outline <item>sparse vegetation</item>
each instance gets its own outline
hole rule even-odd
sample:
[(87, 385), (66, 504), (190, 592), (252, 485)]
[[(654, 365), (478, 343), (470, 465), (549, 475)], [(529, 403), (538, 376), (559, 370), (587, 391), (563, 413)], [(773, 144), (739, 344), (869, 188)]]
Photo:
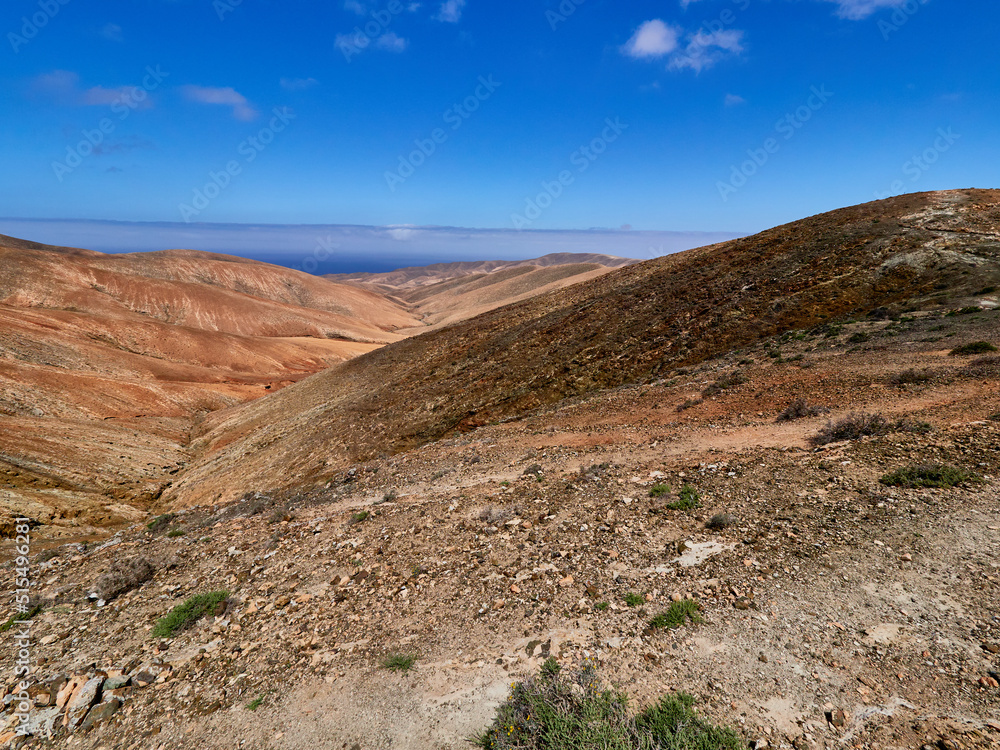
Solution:
[(369, 518), (371, 514), (369, 511), (360, 511), (352, 514), (348, 520), (349, 525), (354, 525), (363, 522)]
[(997, 351), (997, 347), (990, 343), (985, 341), (977, 341), (954, 348), (950, 352), (950, 356), (969, 356), (979, 354), (985, 354)]
[(157, 533), (168, 527), (175, 517), (175, 515), (167, 513), (159, 516), (147, 523), (147, 528), (150, 532)]
[(246, 705), (247, 710), (254, 712), (262, 705), (264, 701), (264, 697), (262, 696), (255, 699)]
[(711, 530), (723, 530), (732, 526), (738, 522), (737, 518), (731, 514), (721, 513), (712, 516), (710, 520), (707, 522), (706, 527)]
[(598, 611), (602, 612), (608, 610), (610, 606), (609, 602), (603, 601), (595, 604), (594, 608)]
[(409, 672), (415, 665), (417, 661), (417, 656), (413, 654), (404, 654), (398, 653), (387, 656), (381, 663), (382, 667), (391, 671), (405, 673)]
[(893, 385), (897, 385), (920, 384), (928, 382), (932, 379), (932, 374), (926, 370), (918, 370), (913, 367), (893, 375), (889, 379), (889, 383)]
[(646, 600), (643, 595), (632, 592), (628, 592), (623, 597), (623, 601), (630, 607), (637, 607), (645, 604)]
[(587, 662), (583, 668), (567, 674), (567, 670), (550, 669), (547, 661), (538, 675), (512, 685), (508, 699), (501, 704), (490, 727), (472, 739), (472, 743), (483, 750), (684, 750), (738, 750), (745, 745), (734, 730), (713, 725), (694, 711), (695, 698), (683, 693), (670, 694), (634, 717), (629, 708), (629, 698), (626, 693), (602, 687), (593, 665)]
[(828, 422), (812, 440), (815, 445), (823, 445), (834, 442), (853, 440), (868, 436), (882, 436), (894, 432), (908, 432), (920, 434), (927, 434), (933, 430), (933, 426), (926, 422), (904, 418), (892, 423), (880, 414), (870, 414), (861, 412), (850, 414), (834, 422)]
[(183, 536), (187, 533), (184, 530), (179, 528), (174, 528), (165, 535), (169, 538), (175, 538)]
[(678, 405), (677, 410), (679, 413), (687, 410), (703, 403), (703, 399), (686, 399), (682, 404)]
[(137, 557), (132, 559), (115, 560), (107, 570), (96, 581), (94, 590), (100, 598), (106, 601), (110, 601), (141, 586), (152, 578), (156, 572), (156, 567), (147, 557)]
[(1000, 412), (999, 412), (989, 416), (988, 419), (992, 421), (1000, 422)]
[(667, 495), (671, 492), (671, 488), (669, 485), (660, 483), (653, 486), (649, 491), (650, 497), (658, 498)]
[(828, 412), (830, 410), (820, 406), (810, 405), (805, 398), (798, 398), (791, 402), (777, 417), (776, 422), (781, 423), (799, 419), (818, 416)]
[(707, 398), (718, 394), (724, 391), (748, 382), (748, 380), (741, 372), (737, 371), (721, 377), (702, 391), (702, 397)]
[(855, 332), (847, 339), (847, 343), (854, 344), (865, 343), (871, 339), (871, 335), (866, 332)]
[(691, 510), (700, 507), (700, 495), (694, 487), (686, 483), (681, 489), (679, 493), (678, 499), (666, 506), (672, 510)]
[(44, 606), (40, 601), (34, 600), (30, 600), (27, 605), (27, 611), (23, 613), (14, 613), (7, 621), (0, 625), (0, 633), (4, 633), (9, 631), (14, 627), (16, 622), (24, 622), (32, 619), (44, 610)]
[(514, 514), (510, 508), (494, 506), (488, 506), (480, 511), (478, 515), (479, 520), (490, 525), (498, 525), (506, 522), (512, 519)]
[(177, 633), (190, 627), (207, 614), (218, 613), (222, 610), (229, 596), (229, 591), (222, 590), (193, 596), (181, 604), (175, 607), (165, 616), (158, 620), (152, 631), (153, 637), (162, 638), (172, 637)]
[(398, 498), (398, 493), (394, 490), (390, 490), (385, 493), (381, 499), (381, 503), (391, 503), (395, 502)]
[(926, 464), (916, 466), (904, 467), (880, 477), (881, 483), (890, 486), (913, 488), (948, 488), (965, 483), (977, 483), (983, 481), (980, 476), (957, 467), (945, 464)]
[(699, 613), (699, 605), (696, 601), (689, 599), (682, 600), (673, 602), (667, 610), (654, 616), (649, 623), (649, 627), (654, 630), (680, 628), (689, 621), (695, 624), (703, 623), (703, 619)]

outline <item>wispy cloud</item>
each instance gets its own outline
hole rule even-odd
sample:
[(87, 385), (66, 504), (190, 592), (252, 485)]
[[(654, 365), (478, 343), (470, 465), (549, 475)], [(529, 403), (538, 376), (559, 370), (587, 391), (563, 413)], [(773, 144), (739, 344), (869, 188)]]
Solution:
[(743, 51), (743, 30), (720, 30), (707, 33), (701, 30), (686, 36), (687, 44), (682, 46), (681, 41), (685, 31), (678, 27), (669, 25), (660, 19), (654, 19), (641, 24), (623, 48), (623, 53), (631, 58), (649, 60), (668, 58), (668, 68), (674, 70), (691, 69), (699, 73), (729, 55), (737, 55)]
[(369, 11), (369, 4), (361, 0), (345, 0), (344, 7), (347, 10), (355, 13), (358, 15), (366, 15)]
[(436, 17), (439, 21), (451, 23), (456, 23), (460, 21), (463, 10), (466, 4), (466, 0), (446, 0), (441, 5), (438, 13)]
[(313, 77), (305, 78), (291, 78), (281, 77), (280, 84), (286, 91), (302, 91), (314, 87), (320, 83)]
[(663, 57), (675, 51), (678, 47), (681, 31), (678, 27), (671, 26), (659, 19), (653, 19), (642, 24), (635, 32), (623, 49), (625, 54), (636, 59), (653, 59)]
[(863, 20), (881, 9), (890, 8), (899, 8), (911, 0), (823, 0), (827, 2), (832, 2), (838, 5), (837, 15), (843, 18), (851, 20)]
[(35, 77), (30, 84), (30, 92), (50, 98), (65, 106), (110, 106), (118, 102), (127, 101), (131, 108), (147, 109), (153, 106), (152, 97), (147, 95), (141, 97), (137, 95), (138, 87), (130, 86), (107, 87), (95, 86), (85, 90), (79, 87), (79, 76), (74, 71), (56, 70)]
[(721, 30), (708, 33), (699, 30), (691, 37), (684, 51), (671, 58), (668, 68), (676, 70), (688, 68), (698, 72), (710, 67), (726, 57), (732, 55), (737, 55), (743, 51), (742, 43), (744, 32), (737, 30)]
[(377, 38), (374, 45), (379, 49), (391, 52), (399, 53), (404, 52), (408, 45), (408, 41), (393, 32), (388, 32)]
[(247, 121), (255, 119), (258, 113), (250, 104), (244, 96), (231, 87), (207, 87), (195, 85), (187, 85), (182, 87), (182, 92), (188, 100), (202, 104), (232, 107), (232, 115), (238, 120)]
[(741, 96), (732, 94), (727, 94), (724, 101), (726, 107), (733, 107), (742, 105), (746, 103), (746, 99)]

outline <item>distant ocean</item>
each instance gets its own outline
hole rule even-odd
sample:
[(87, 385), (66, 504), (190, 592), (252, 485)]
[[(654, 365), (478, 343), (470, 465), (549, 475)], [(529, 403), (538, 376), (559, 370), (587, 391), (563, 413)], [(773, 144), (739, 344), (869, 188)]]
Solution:
[(239, 256), (317, 274), (385, 271), (403, 267), (457, 261), (530, 259), (551, 253), (598, 253), (630, 258), (647, 259), (738, 237), (745, 233), (709, 232), (640, 231), (615, 229), (557, 230), (469, 229), (446, 227), (331, 225), (275, 225), (152, 223), (72, 220), (0, 219), (0, 234), (55, 245), (79, 247), (108, 253), (145, 252), (182, 248)]

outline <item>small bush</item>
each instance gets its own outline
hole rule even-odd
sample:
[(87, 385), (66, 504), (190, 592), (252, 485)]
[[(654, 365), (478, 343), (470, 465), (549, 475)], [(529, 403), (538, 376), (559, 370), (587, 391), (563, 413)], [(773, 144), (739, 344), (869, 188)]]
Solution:
[(984, 354), (998, 351), (997, 347), (990, 343), (985, 341), (977, 341), (957, 347), (951, 350), (950, 356), (969, 356), (979, 354)]
[(479, 520), (491, 525), (497, 525), (505, 523), (514, 517), (514, 513), (510, 508), (494, 506), (488, 506), (480, 511), (478, 515)]
[(703, 403), (703, 399), (686, 399), (682, 404), (678, 405), (677, 410), (678, 413), (682, 412), (699, 405)]
[(262, 705), (264, 701), (264, 697), (258, 697), (246, 705), (247, 710), (254, 712)]
[(150, 532), (157, 533), (165, 529), (175, 518), (174, 514), (167, 513), (159, 516), (147, 523), (147, 528)]
[(608, 610), (610, 606), (609, 602), (604, 601), (599, 603), (595, 604), (594, 608), (598, 611), (602, 612)]
[(818, 416), (823, 414), (829, 412), (829, 409), (819, 406), (810, 406), (805, 398), (798, 398), (790, 403), (778, 416), (776, 420), (779, 423), (793, 421), (799, 419)]
[(639, 594), (630, 591), (623, 596), (623, 601), (630, 607), (635, 607), (642, 606), (646, 601), (645, 597)]
[(880, 414), (852, 413), (834, 422), (828, 422), (813, 439), (814, 444), (820, 445), (847, 440), (855, 440), (865, 436), (887, 435), (891, 430), (891, 424)]
[(913, 488), (948, 488), (965, 483), (978, 483), (983, 481), (980, 476), (960, 468), (944, 464), (929, 464), (901, 468), (881, 477), (881, 483), (890, 486)]
[(992, 421), (1000, 422), (1000, 413), (995, 413), (997, 414), (990, 415), (987, 419), (991, 420)]
[(741, 373), (737, 371), (721, 377), (702, 391), (702, 397), (707, 398), (718, 394), (724, 391), (748, 382), (747, 378)]
[(190, 627), (206, 615), (218, 613), (223, 610), (229, 596), (229, 591), (222, 590), (193, 596), (174, 608), (165, 616), (158, 620), (152, 631), (152, 636), (158, 638), (171, 637), (175, 634)]
[(372, 514), (368, 511), (359, 511), (351, 515), (348, 522), (349, 525), (354, 525), (363, 522), (368, 519)]
[(186, 535), (186, 533), (183, 529), (175, 528), (168, 532), (166, 535), (169, 538), (175, 538)]
[(652, 630), (680, 628), (689, 621), (695, 624), (701, 624), (703, 620), (699, 613), (699, 605), (695, 600), (687, 599), (672, 603), (668, 610), (653, 617), (648, 624)]
[(670, 694), (634, 717), (629, 709), (629, 696), (624, 692), (603, 688), (593, 667), (589, 663), (579, 670), (550, 672), (543, 667), (540, 674), (513, 685), (508, 698), (497, 710), (494, 721), (486, 731), (472, 738), (473, 745), (484, 750), (738, 750), (745, 745), (732, 729), (716, 727), (693, 711), (694, 698), (684, 693)]
[(417, 656), (412, 654), (393, 654), (386, 657), (382, 662), (382, 667), (388, 670), (396, 672), (407, 673), (414, 667), (417, 660)]
[(738, 520), (734, 515), (722, 513), (724, 514), (716, 514), (707, 522), (706, 527), (711, 530), (723, 530), (732, 526), (739, 522)]
[(667, 506), (670, 510), (691, 510), (700, 507), (700, 496), (696, 489), (687, 483), (680, 490), (678, 499)]
[(661, 497), (667, 495), (671, 492), (671, 486), (664, 484), (655, 484), (649, 491), (649, 496), (656, 498)]
[(865, 342), (869, 341), (871, 337), (869, 333), (863, 332), (857, 332), (848, 337), (847, 342), (851, 344), (865, 343)]
[(0, 624), (0, 633), (4, 633), (10, 631), (18, 621), (27, 621), (32, 619), (44, 610), (44, 606), (41, 601), (36, 600), (32, 597), (27, 604), (27, 611), (13, 614), (5, 623)]
[(156, 568), (151, 561), (143, 556), (126, 560), (117, 560), (97, 579), (94, 590), (100, 598), (106, 601), (110, 601), (128, 592), (140, 587), (155, 576)]
[(540, 668), (540, 672), (543, 677), (554, 678), (561, 672), (562, 668), (555, 657), (548, 657), (543, 663)]
[(932, 380), (932, 374), (926, 370), (921, 371), (913, 368), (911, 368), (895, 374), (889, 378), (889, 384), (896, 385), (921, 384)]

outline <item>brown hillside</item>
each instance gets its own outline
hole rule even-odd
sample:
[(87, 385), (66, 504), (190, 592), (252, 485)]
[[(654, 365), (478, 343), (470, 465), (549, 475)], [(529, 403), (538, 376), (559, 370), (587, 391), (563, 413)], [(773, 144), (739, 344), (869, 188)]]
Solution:
[(756, 235), (623, 268), (588, 282), (492, 312), (449, 328), (403, 341), (327, 371), (261, 402), (211, 415), (194, 447), (201, 457), (166, 493), (170, 501), (189, 504), (234, 497), (247, 491), (320, 480), (352, 462), (422, 444), (442, 436), (502, 420), (566, 398), (670, 373), (676, 368), (748, 346), (782, 331), (809, 328), (847, 316), (863, 316), (881, 307), (932, 307), (968, 296), (1000, 279), (1000, 192), (971, 190), (910, 195), (820, 215)]

